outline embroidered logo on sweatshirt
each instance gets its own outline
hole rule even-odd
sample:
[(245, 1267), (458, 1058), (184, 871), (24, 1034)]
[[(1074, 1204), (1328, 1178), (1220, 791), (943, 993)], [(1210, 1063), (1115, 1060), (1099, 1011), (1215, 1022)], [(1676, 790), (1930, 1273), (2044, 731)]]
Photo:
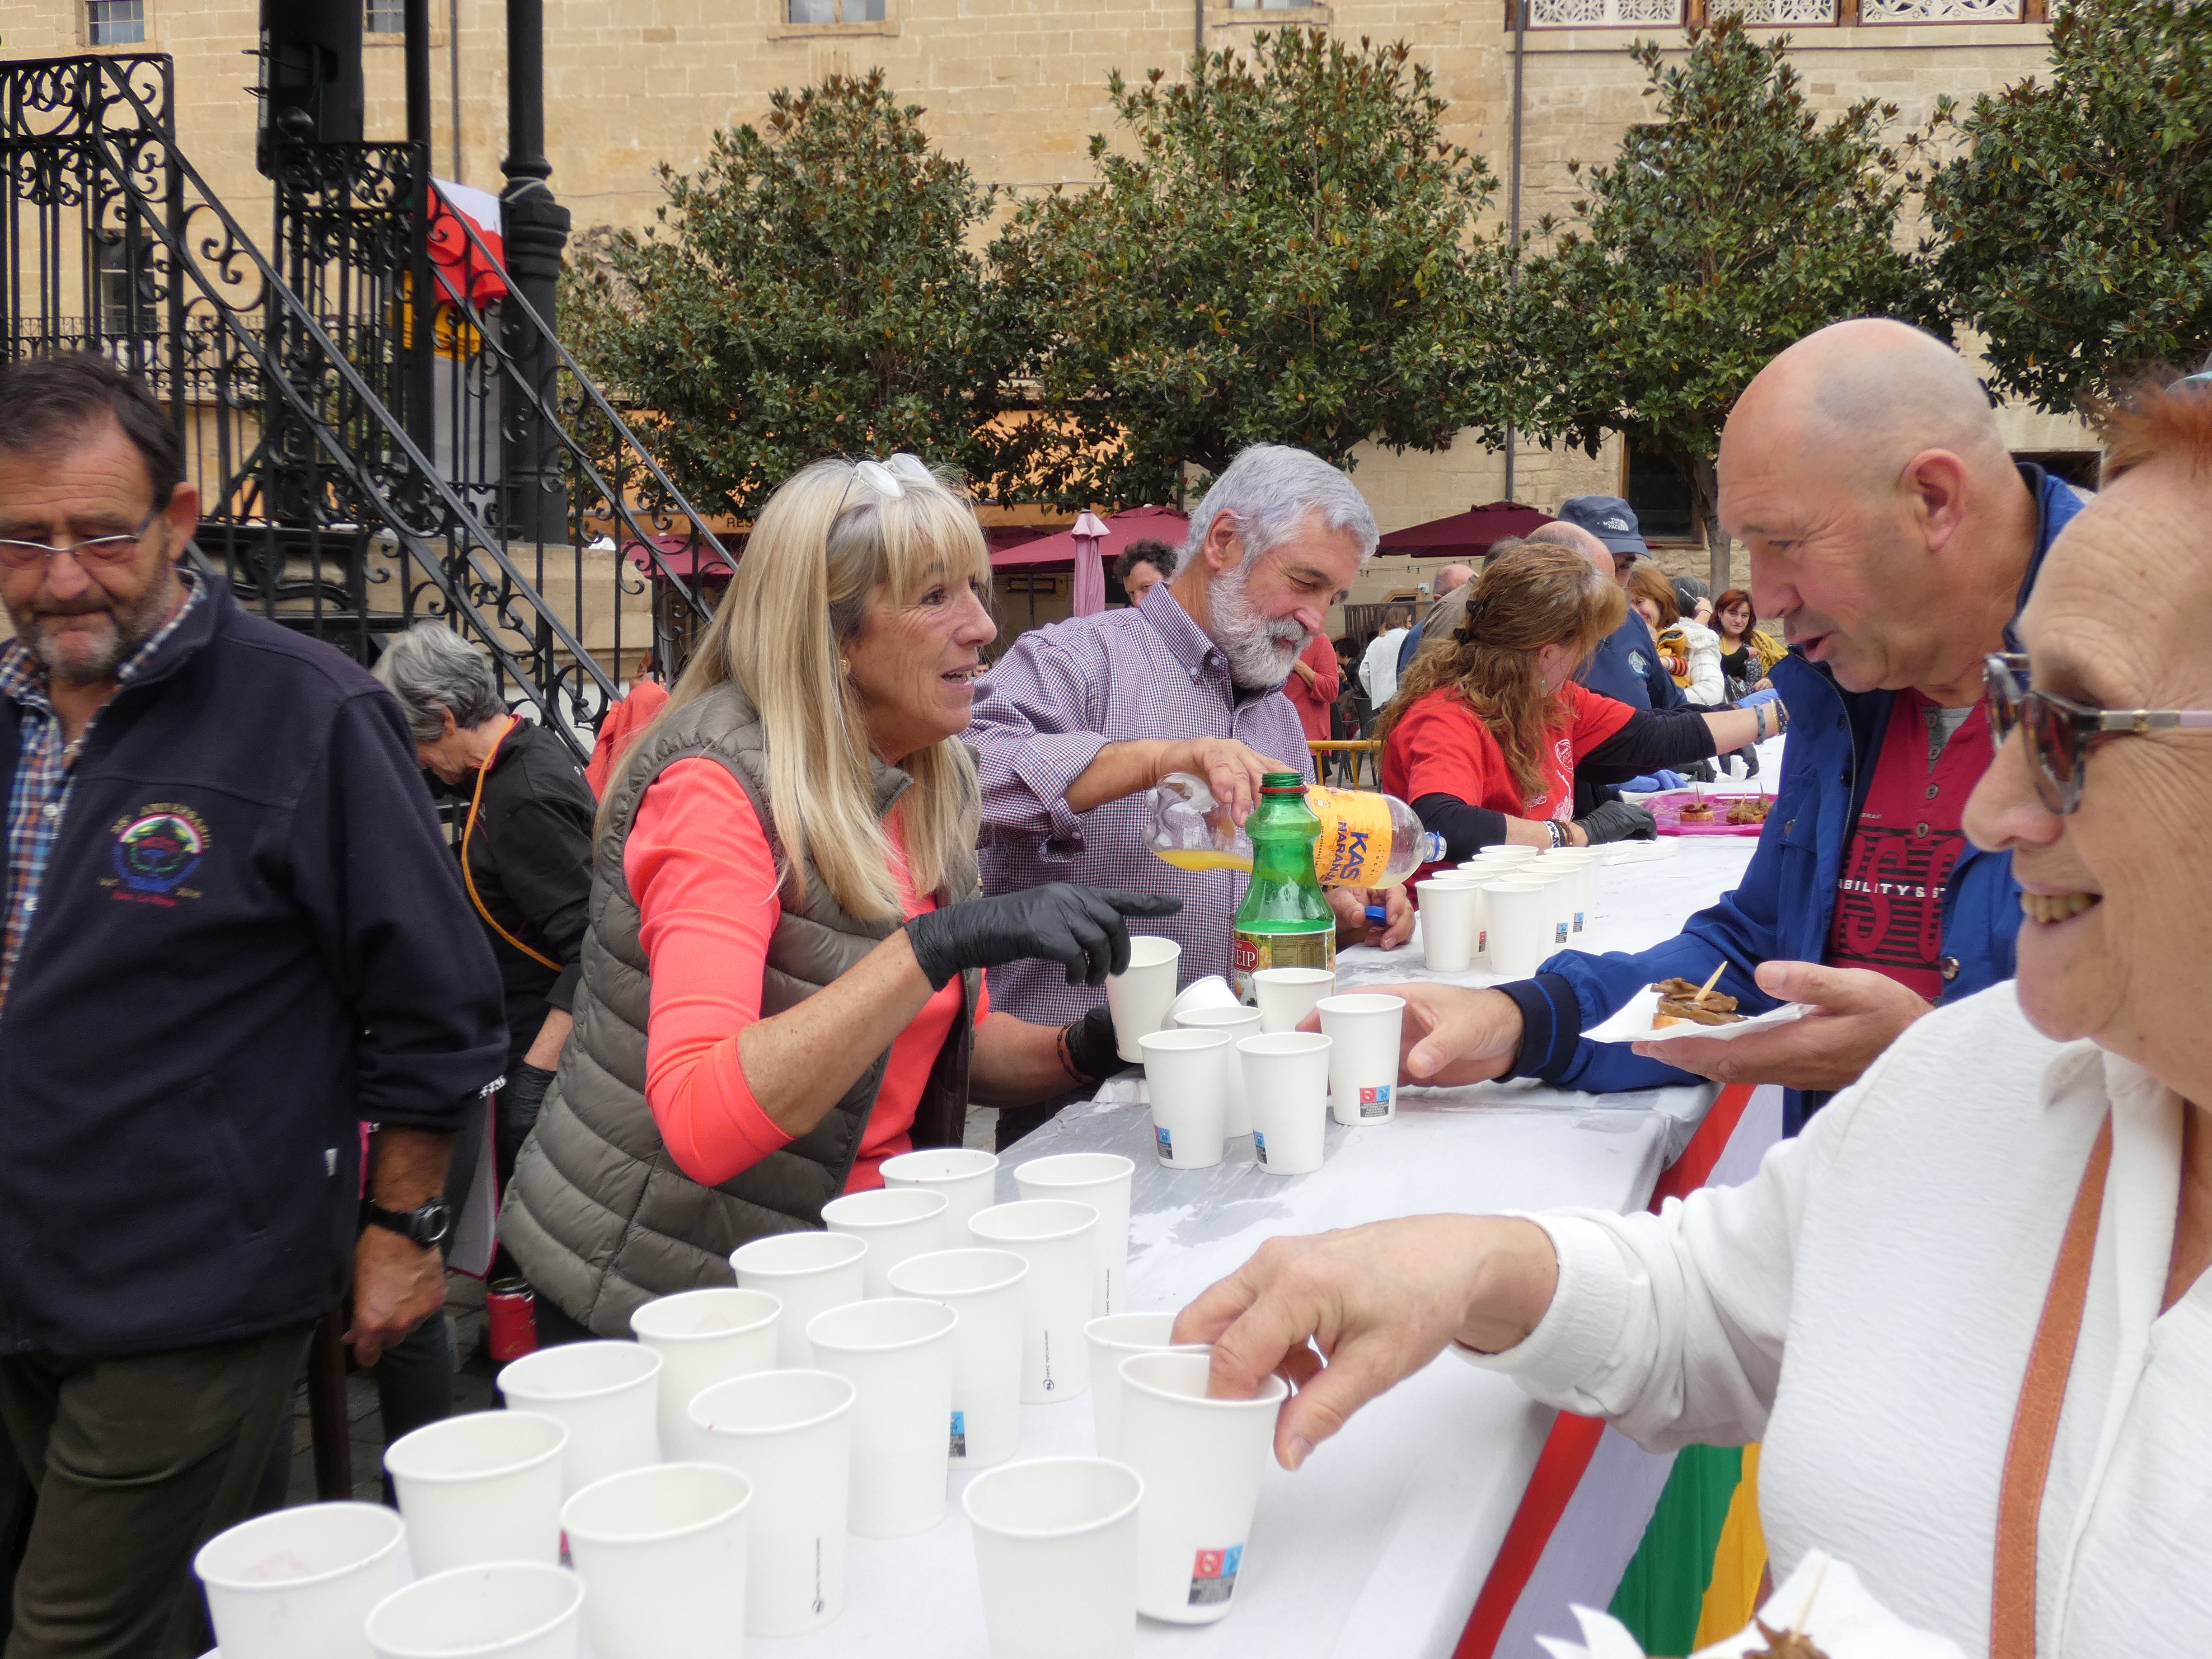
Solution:
[(201, 863), (212, 838), (205, 821), (188, 807), (173, 803), (151, 803), (117, 820), (112, 829), (111, 861), (117, 876), (104, 884), (115, 890), (117, 897), (172, 906), (178, 899), (200, 896), (198, 891), (182, 885)]

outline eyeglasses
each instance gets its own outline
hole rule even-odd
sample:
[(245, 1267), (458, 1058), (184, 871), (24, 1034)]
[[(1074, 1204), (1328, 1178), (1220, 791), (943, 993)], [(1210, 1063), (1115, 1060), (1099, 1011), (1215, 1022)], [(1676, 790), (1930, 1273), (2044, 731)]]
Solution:
[(130, 558), (163, 509), (156, 508), (131, 532), (96, 537), (77, 540), (65, 547), (33, 541), (0, 538), (0, 564), (18, 570), (34, 569), (49, 563), (57, 554), (70, 553), (85, 568), (116, 566)]
[(2051, 811), (2063, 816), (2074, 813), (2081, 803), (2090, 749), (2111, 736), (2142, 735), (2160, 729), (2212, 729), (2212, 710), (2105, 710), (2049, 692), (2029, 689), (2029, 659), (2022, 653), (1995, 653), (1984, 659), (1985, 697), (1996, 739), (2002, 745), (2016, 726), (2023, 727), (2039, 799)]

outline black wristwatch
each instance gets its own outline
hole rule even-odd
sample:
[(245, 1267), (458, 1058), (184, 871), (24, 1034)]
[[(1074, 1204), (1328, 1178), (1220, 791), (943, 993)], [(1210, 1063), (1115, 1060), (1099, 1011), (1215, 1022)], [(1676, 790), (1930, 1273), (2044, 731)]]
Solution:
[(452, 1233), (454, 1218), (451, 1206), (441, 1197), (434, 1197), (410, 1212), (400, 1212), (385, 1209), (367, 1200), (363, 1203), (363, 1216), (367, 1223), (395, 1231), (422, 1249), (437, 1249)]

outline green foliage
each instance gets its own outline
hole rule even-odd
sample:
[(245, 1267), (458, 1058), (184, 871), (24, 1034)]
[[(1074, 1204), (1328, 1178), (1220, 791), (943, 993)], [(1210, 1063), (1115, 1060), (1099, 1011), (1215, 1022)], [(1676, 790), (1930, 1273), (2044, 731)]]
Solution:
[(1217, 472), (1242, 446), (1261, 440), (1297, 444), (1341, 464), (1361, 441), (1440, 450), (1464, 427), (1502, 425), (1496, 391), (1505, 377), (1473, 361), (1497, 346), (1503, 293), (1501, 251), (1475, 229), (1495, 181), (1480, 160), (1440, 137), (1445, 104), (1404, 45), (1348, 48), (1316, 31), (1257, 32), (1249, 59), (1232, 51), (1202, 54), (1180, 85), (1154, 70), (1139, 87), (1113, 75), (1109, 86), (1126, 147), (1092, 138), (1100, 185), (1025, 201), (991, 252), (1009, 295), (1042, 343), (1034, 370), (1054, 447), (1033, 475), (1039, 488), (1071, 505), (1170, 500), (1179, 493), (1184, 463)]
[(1959, 317), (1982, 332), (1996, 383), (2053, 412), (2070, 410), (2084, 394), (2107, 390), (2138, 366), (2161, 360), (2194, 366), (2212, 346), (2212, 7), (2197, 0), (2070, 0), (2054, 16), (2051, 82), (2026, 81), (1960, 111), (1950, 99), (1939, 103), (1930, 136), (1947, 135), (1966, 147), (1931, 174), (1926, 191), (1939, 280)]
[(1866, 99), (1822, 126), (1786, 56), (1787, 35), (1763, 44), (1731, 17), (1690, 33), (1687, 56), (1668, 64), (1657, 41), (1638, 41), (1630, 52), (1649, 76), (1658, 119), (1627, 130), (1612, 165), (1574, 169), (1587, 193), (1572, 204), (1578, 228), (1560, 229), (1547, 216), (1539, 232), (1558, 237), (1553, 252), (1525, 261), (1518, 333), (1530, 398), (1523, 424), (1543, 439), (1567, 438), (1595, 453), (1607, 432), (1621, 431), (1638, 453), (1666, 456), (1691, 483), (1699, 521), (1715, 538), (1713, 460), (1726, 415), (1753, 375), (1782, 349), (1834, 320), (1875, 313), (1937, 325), (1940, 307), (1915, 259), (1893, 244), (1896, 217), (1911, 178), (1881, 136), (1896, 109)]
[(832, 77), (819, 88), (774, 93), (763, 131), (718, 131), (696, 174), (659, 169), (668, 199), (653, 231), (605, 237), (564, 276), (561, 319), (580, 358), (618, 402), (642, 412), (644, 440), (700, 505), (748, 516), (785, 477), (823, 454), (879, 454), (901, 448), (958, 468), (988, 488), (1012, 464), (1000, 417), (1022, 351), (969, 239), (991, 212), (999, 192), (928, 148), (915, 107), (895, 104), (878, 70), (863, 78)]

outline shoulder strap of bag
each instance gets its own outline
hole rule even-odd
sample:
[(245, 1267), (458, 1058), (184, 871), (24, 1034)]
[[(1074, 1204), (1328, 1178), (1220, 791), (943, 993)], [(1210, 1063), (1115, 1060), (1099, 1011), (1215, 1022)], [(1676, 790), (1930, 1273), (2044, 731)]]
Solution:
[(516, 938), (493, 916), (483, 901), (474, 882), (469, 855), (470, 842), (477, 820), (486, 778), (496, 760), (500, 747), (520, 723), (519, 718), (509, 714), (508, 722), (479, 769), (460, 845), (460, 863), (468, 895), (479, 916), (501, 938), (520, 952), (557, 974), (562, 971), (562, 965)]
[(2063, 1402), (2082, 1321), (2112, 1140), (2109, 1113), (2100, 1130), (2077, 1193), (2033, 1344), (2008, 1445), (2000, 1492), (1993, 1578), (1990, 1659), (2033, 1659), (2036, 1650), (2036, 1584), (2039, 1513), (2055, 1444)]

